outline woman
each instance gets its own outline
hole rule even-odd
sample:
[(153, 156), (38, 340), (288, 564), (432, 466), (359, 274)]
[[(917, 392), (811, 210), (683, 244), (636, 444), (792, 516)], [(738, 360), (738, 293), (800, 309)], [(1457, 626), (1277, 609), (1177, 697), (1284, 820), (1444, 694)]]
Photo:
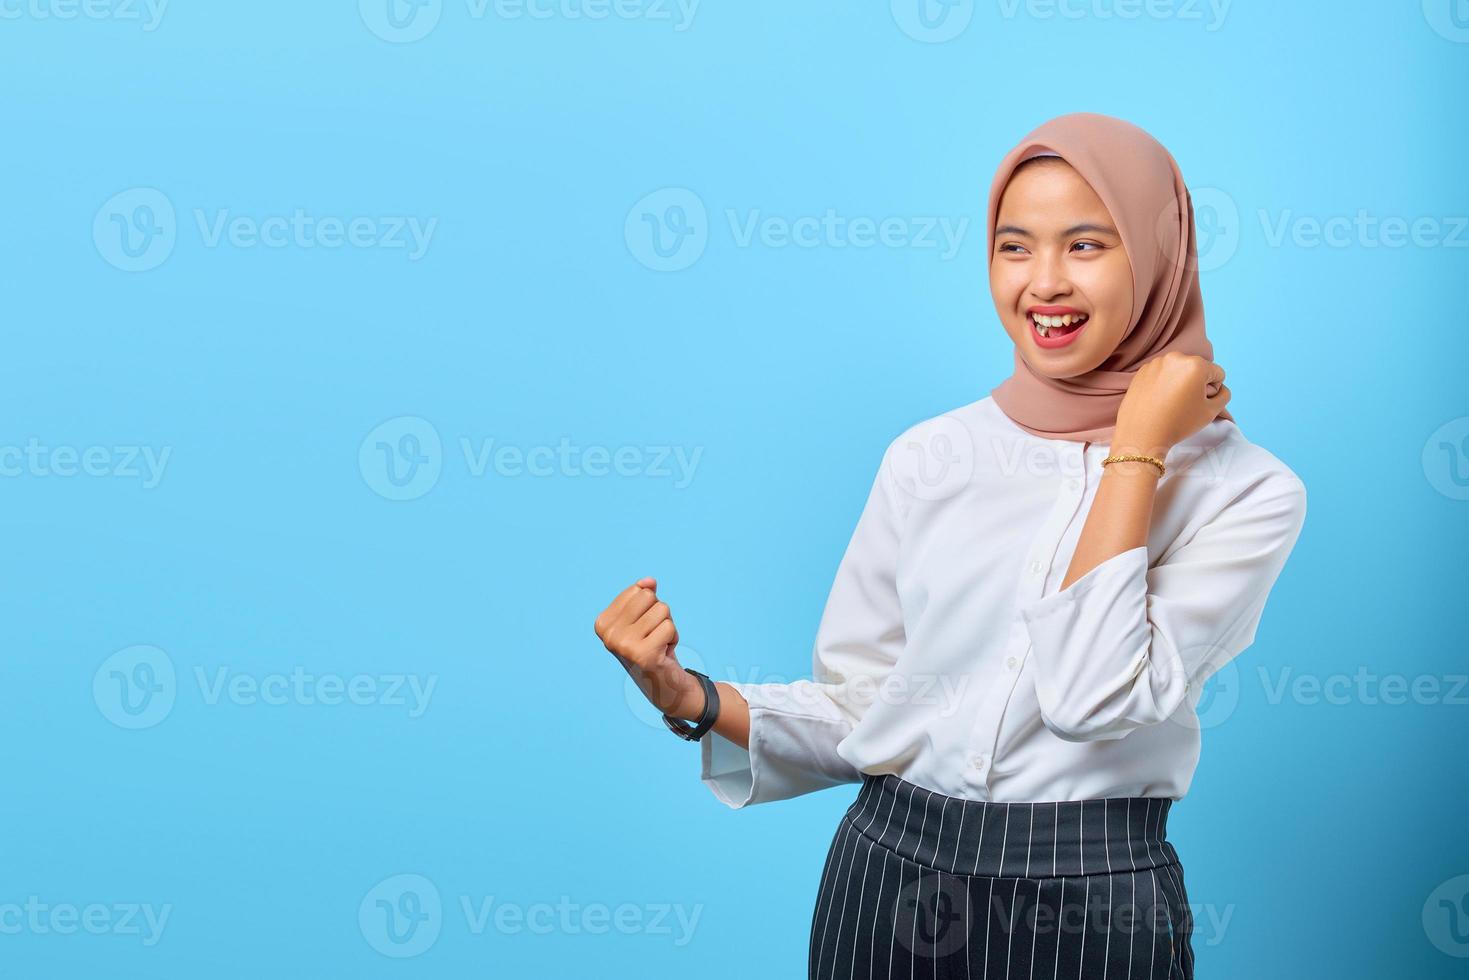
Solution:
[(1186, 793), (1199, 755), (1199, 685), (1252, 642), (1265, 602), (1305, 520), (1305, 487), (1286, 465), (1244, 437), (1226, 406), (1231, 396), (1205, 333), (1191, 200), (1174, 157), (1142, 129), (1105, 115), (1071, 114), (1043, 123), (1002, 160), (989, 191), (989, 282), (999, 317), (1015, 345), (1014, 373), (983, 399), (912, 427), (889, 444), (827, 602), (813, 650), (813, 679), (784, 683), (713, 682), (676, 662), (677, 631), (651, 577), (632, 584), (597, 618), (596, 631), (678, 733), (700, 740), (703, 782), (730, 808), (778, 800), (843, 783), (862, 783), (830, 844), (810, 926), (810, 977), (1193, 977), (1192, 921), (1180, 858), (1167, 838), (1169, 807)]

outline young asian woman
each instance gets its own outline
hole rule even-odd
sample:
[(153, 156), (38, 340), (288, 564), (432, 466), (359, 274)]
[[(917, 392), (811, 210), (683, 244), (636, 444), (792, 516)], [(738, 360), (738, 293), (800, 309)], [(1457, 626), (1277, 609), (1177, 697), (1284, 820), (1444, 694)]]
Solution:
[[(1078, 112), (1044, 122), (1003, 157), (991, 184), (988, 208), (989, 284), (1000, 323), (1014, 344), (1014, 372), (984, 397), (909, 427), (888, 444), (819, 621), (811, 679), (782, 683), (716, 681), (717, 713), (701, 738), (701, 779), (724, 805), (737, 809), (850, 783), (861, 787), (830, 841), (810, 924), (809, 977), (1193, 977), (1192, 925), (1181, 858), (1166, 834), (1171, 806), (1186, 794), (1202, 747), (1197, 709), (1203, 681), (1253, 643), (1263, 608), (1305, 522), (1306, 489), (1289, 467), (1246, 436), (1226, 406), (1232, 396), (1206, 334), (1191, 197), (1174, 156), (1142, 128), (1111, 116)], [(677, 629), (652, 577), (632, 583), (597, 618), (596, 631), (659, 709), (675, 720), (704, 717), (704, 683), (676, 662)]]

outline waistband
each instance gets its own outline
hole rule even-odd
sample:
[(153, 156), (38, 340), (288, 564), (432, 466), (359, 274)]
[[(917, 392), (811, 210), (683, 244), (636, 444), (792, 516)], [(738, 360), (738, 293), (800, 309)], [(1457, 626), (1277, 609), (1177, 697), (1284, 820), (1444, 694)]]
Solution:
[(911, 862), (948, 873), (997, 877), (1055, 877), (1138, 871), (1179, 862), (1177, 853), (1166, 837), (1167, 819), (1173, 799), (1158, 797), (1117, 797), (1067, 801), (1005, 803), (963, 799), (934, 792), (891, 774), (863, 774), (863, 788), (843, 818), (860, 833)]

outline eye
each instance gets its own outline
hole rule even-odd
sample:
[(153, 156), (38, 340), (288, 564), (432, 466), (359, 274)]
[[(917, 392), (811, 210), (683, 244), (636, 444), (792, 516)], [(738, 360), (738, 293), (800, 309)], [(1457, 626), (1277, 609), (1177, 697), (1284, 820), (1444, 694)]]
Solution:
[(1080, 241), (1073, 243), (1073, 249), (1082, 246), (1088, 246), (1092, 250), (1100, 250), (1104, 247), (1100, 243), (1088, 241)]
[(1007, 242), (998, 246), (997, 251), (1000, 252), (1013, 252), (1023, 251), (1023, 247), (1017, 243), (1011, 242)]

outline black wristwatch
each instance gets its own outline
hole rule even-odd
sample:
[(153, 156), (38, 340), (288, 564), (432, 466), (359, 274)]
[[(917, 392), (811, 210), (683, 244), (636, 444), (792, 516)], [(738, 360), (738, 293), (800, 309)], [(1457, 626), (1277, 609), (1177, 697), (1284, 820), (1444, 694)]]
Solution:
[(686, 720), (673, 718), (665, 712), (662, 717), (666, 725), (677, 735), (685, 740), (697, 741), (713, 727), (719, 711), (719, 697), (714, 683), (707, 675), (685, 666), (686, 671), (700, 680), (705, 694), (705, 706), (697, 724), (691, 725)]

